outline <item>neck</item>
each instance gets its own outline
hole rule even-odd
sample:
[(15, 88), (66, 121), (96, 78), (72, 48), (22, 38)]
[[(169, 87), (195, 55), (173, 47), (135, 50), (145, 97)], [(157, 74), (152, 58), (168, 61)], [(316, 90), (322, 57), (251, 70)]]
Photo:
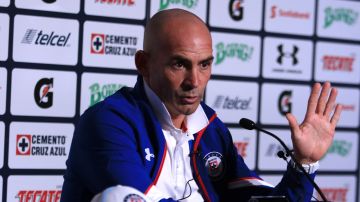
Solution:
[(173, 125), (177, 128), (182, 129), (182, 127), (186, 117), (185, 115), (179, 115), (177, 116), (171, 116), (172, 121)]

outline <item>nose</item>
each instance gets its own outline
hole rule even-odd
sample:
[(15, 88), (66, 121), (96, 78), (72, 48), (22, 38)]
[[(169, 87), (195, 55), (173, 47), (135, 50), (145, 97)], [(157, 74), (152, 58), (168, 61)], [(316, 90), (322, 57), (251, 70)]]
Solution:
[(184, 90), (190, 90), (198, 87), (199, 85), (200, 80), (199, 76), (200, 76), (199, 72), (197, 68), (191, 68), (187, 70), (184, 81), (184, 87), (183, 85)]

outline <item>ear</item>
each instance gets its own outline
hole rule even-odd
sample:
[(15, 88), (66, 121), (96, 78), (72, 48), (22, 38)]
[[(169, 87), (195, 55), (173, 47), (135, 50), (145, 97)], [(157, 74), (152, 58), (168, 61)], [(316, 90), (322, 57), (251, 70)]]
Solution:
[(142, 50), (138, 50), (135, 55), (135, 63), (138, 73), (144, 77), (147, 77), (148, 75), (148, 70), (147, 66), (148, 62), (148, 56), (146, 52)]

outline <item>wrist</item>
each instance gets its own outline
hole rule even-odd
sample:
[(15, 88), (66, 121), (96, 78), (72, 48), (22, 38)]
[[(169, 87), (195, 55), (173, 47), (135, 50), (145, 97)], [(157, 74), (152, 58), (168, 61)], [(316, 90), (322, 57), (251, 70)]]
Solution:
[[(319, 162), (320, 161), (317, 161), (313, 163), (300, 163), (304, 169), (308, 174), (312, 174), (316, 172), (319, 168), (320, 167)], [(289, 163), (291, 164), (289, 165), (297, 171), (300, 172), (302, 172), (301, 169), (296, 166), (295, 162), (291, 159)]]

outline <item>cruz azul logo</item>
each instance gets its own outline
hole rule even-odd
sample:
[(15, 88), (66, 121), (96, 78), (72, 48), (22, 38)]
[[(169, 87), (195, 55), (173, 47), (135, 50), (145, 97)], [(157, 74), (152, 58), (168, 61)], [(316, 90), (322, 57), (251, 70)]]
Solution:
[(342, 22), (350, 26), (354, 25), (357, 22), (359, 14), (358, 12), (349, 8), (338, 8), (326, 7), (324, 11), (325, 13), (324, 29), (329, 27), (335, 22)]
[(66, 136), (61, 135), (57, 135), (53, 136), (54, 135), (38, 134), (17, 134), (16, 137), (16, 155), (19, 156), (66, 156)]
[(104, 34), (96, 33), (92, 33), (91, 36), (91, 48), (90, 50), (91, 54), (110, 55), (115, 55), (134, 56), (136, 52), (137, 48), (136, 49), (137, 41), (138, 41), (137, 37), (129, 36), (116, 35)]
[(160, 5), (159, 10), (162, 10), (166, 9), (171, 5), (177, 6), (180, 5), (186, 8), (191, 9), (195, 8), (197, 6), (198, 0), (160, 0)]
[(242, 110), (246, 110), (250, 109), (250, 105), (252, 100), (252, 96), (247, 99), (240, 99), (237, 95), (234, 99), (229, 96), (218, 95), (215, 100), (213, 106), (213, 108), (231, 109)]
[(54, 79), (52, 78), (42, 78), (37, 82), (35, 87), (34, 90), (34, 95), (35, 103), (40, 107), (46, 109), (46, 108), (50, 108), (53, 104), (53, 94), (52, 90), (54, 83)]
[(233, 20), (238, 21), (242, 20), (244, 16), (244, 9), (243, 4), (244, 0), (230, 0), (229, 5), (229, 12), (230, 16)]
[(277, 49), (279, 53), (279, 55), (276, 60), (278, 64), (282, 65), (284, 61), (282, 60), (287, 59), (291, 59), (292, 61), (292, 65), (296, 65), (298, 64), (298, 60), (297, 55), (299, 50), (298, 46), (294, 45), (292, 46), (292, 50), (290, 51), (289, 52), (284, 50), (284, 46), (285, 45), (281, 44), (277, 46)]
[(103, 100), (107, 97), (115, 93), (115, 92), (123, 87), (127, 86), (126, 85), (120, 84), (105, 84), (101, 86), (99, 83), (94, 83), (89, 87), (90, 91), (90, 106), (91, 106)]
[(247, 140), (243, 141), (238, 141), (234, 142), (234, 145), (237, 150), (238, 154), (242, 156), (244, 159), (247, 155), (247, 151), (246, 153), (249, 143), (249, 141)]
[(307, 20), (310, 19), (310, 13), (308, 12), (302, 12), (290, 10), (284, 10), (275, 5), (271, 6), (271, 14), (270, 18), (272, 19), (280, 17), (288, 18), (301, 19)]
[[(346, 196), (349, 190), (347, 187), (343, 187), (345, 188), (321, 188), (321, 190), (325, 196), (329, 201), (344, 202), (348, 201)], [(317, 196), (318, 194), (317, 198), (319, 198), (321, 197), (318, 193)]]
[(60, 190), (20, 190), (15, 197), (19, 199), (19, 202), (33, 202), (37, 201), (42, 202), (59, 202), (60, 200), (61, 195), (62, 191)]
[(292, 100), (291, 102), (292, 95), (292, 91), (286, 90), (280, 94), (278, 101), (278, 109), (280, 113), (281, 114), (285, 116), (286, 113), (291, 113), (292, 105)]
[(70, 32), (67, 34), (63, 35), (57, 34), (53, 31), (49, 33), (44, 31), (44, 30), (31, 29), (27, 29), (21, 41), (21, 43), (26, 44), (33, 44), (41, 46), (51, 46), (64, 47), (68, 47), (71, 45), (69, 44), (68, 43), (70, 36), (71, 38), (71, 34)]
[(220, 42), (216, 44), (216, 54), (215, 65), (217, 65), (221, 63), (227, 58), (236, 58), (240, 60), (245, 62), (250, 60), (252, 56), (254, 49), (254, 47), (241, 43), (230, 43), (226, 44), (222, 42)]
[(353, 66), (355, 58), (355, 56), (342, 56), (328, 55), (324, 55), (322, 59), (323, 63), (323, 69), (326, 70), (333, 71), (352, 72), (353, 70)]
[(122, 5), (133, 6), (135, 4), (135, 0), (95, 0), (95, 3), (98, 3), (110, 5)]

